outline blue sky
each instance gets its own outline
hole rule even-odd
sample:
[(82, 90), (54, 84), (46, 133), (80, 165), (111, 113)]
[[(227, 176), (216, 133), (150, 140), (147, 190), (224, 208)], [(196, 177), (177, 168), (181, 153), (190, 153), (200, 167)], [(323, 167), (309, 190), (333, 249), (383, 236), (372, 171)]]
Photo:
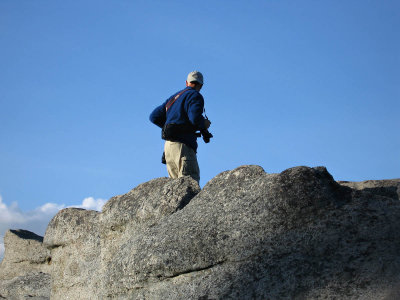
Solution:
[[(198, 153), (202, 186), (219, 173), (246, 164), (258, 164), (271, 174), (299, 165), (325, 166), (337, 181), (400, 178), (399, 140), (400, 82), (400, 3), (396, 1), (202, 1), (198, 3), (186, 1), (27, 1), (2, 0), (0, 8), (0, 212), (19, 212), (21, 216), (31, 214), (49, 204), (59, 208), (72, 205), (83, 205), (83, 200), (91, 196), (95, 203), (102, 203), (114, 195), (126, 193), (140, 183), (168, 174), (160, 161), (163, 145), (159, 129), (147, 120), (152, 109), (184, 86), (187, 73), (198, 69), (204, 74), (205, 84), (202, 90), (214, 139), (207, 145), (200, 140)], [(3, 218), (1, 230), (15, 224)]]

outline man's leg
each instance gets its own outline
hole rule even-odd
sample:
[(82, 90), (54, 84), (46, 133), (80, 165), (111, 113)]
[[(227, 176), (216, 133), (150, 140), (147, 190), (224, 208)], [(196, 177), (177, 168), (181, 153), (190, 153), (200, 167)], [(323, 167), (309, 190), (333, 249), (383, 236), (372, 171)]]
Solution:
[(195, 151), (189, 147), (182, 143), (176, 142), (166, 141), (164, 149), (167, 168), (168, 173), (170, 178), (176, 178), (184, 176), (190, 176), (198, 182), (199, 182), (200, 178), (200, 172)]
[(186, 176), (190, 176), (194, 179), (199, 183), (200, 179), (200, 172), (197, 160), (196, 152), (191, 148), (184, 144), (182, 144), (182, 149), (180, 161), (179, 176), (179, 177)]
[(179, 170), (180, 160), (182, 149), (182, 143), (167, 141), (166, 140), (164, 148), (166, 163), (168, 173), (170, 178), (178, 178), (179, 174)]

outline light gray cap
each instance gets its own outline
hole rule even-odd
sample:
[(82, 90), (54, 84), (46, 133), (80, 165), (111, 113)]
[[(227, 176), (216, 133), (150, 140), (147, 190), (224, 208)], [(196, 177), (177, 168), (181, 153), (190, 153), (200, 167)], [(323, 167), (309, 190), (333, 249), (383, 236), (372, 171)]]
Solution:
[(201, 72), (197, 71), (193, 71), (189, 73), (187, 78), (187, 82), (194, 82), (194, 81), (199, 83), (202, 84), (203, 84), (203, 76)]

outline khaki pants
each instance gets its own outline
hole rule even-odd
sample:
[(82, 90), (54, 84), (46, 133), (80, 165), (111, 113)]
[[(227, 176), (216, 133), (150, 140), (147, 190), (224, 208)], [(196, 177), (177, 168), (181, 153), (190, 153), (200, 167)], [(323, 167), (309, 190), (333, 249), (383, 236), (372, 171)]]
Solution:
[(167, 168), (168, 173), (171, 178), (177, 178), (185, 176), (190, 176), (198, 182), (199, 182), (200, 178), (200, 172), (195, 151), (191, 148), (180, 142), (176, 142), (166, 141), (164, 146), (165, 156)]

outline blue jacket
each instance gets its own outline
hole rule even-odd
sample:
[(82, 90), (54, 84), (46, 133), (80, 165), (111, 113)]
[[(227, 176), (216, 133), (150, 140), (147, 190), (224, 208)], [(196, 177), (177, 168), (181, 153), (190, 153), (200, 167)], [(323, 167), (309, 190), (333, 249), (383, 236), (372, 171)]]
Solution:
[[(193, 124), (197, 130), (205, 129), (204, 118), (202, 115), (204, 108), (204, 99), (202, 95), (192, 87), (186, 87), (185, 89), (176, 93), (170, 97), (161, 105), (154, 109), (150, 116), (150, 121), (158, 126), (162, 128), (166, 124), (174, 123), (177, 124)], [(197, 141), (197, 136), (193, 133), (185, 133), (180, 135), (175, 139), (178, 141), (184, 143), (196, 151), (198, 146)], [(182, 91), (184, 91), (173, 104), (169, 108), (166, 112), (166, 106), (168, 102)]]

